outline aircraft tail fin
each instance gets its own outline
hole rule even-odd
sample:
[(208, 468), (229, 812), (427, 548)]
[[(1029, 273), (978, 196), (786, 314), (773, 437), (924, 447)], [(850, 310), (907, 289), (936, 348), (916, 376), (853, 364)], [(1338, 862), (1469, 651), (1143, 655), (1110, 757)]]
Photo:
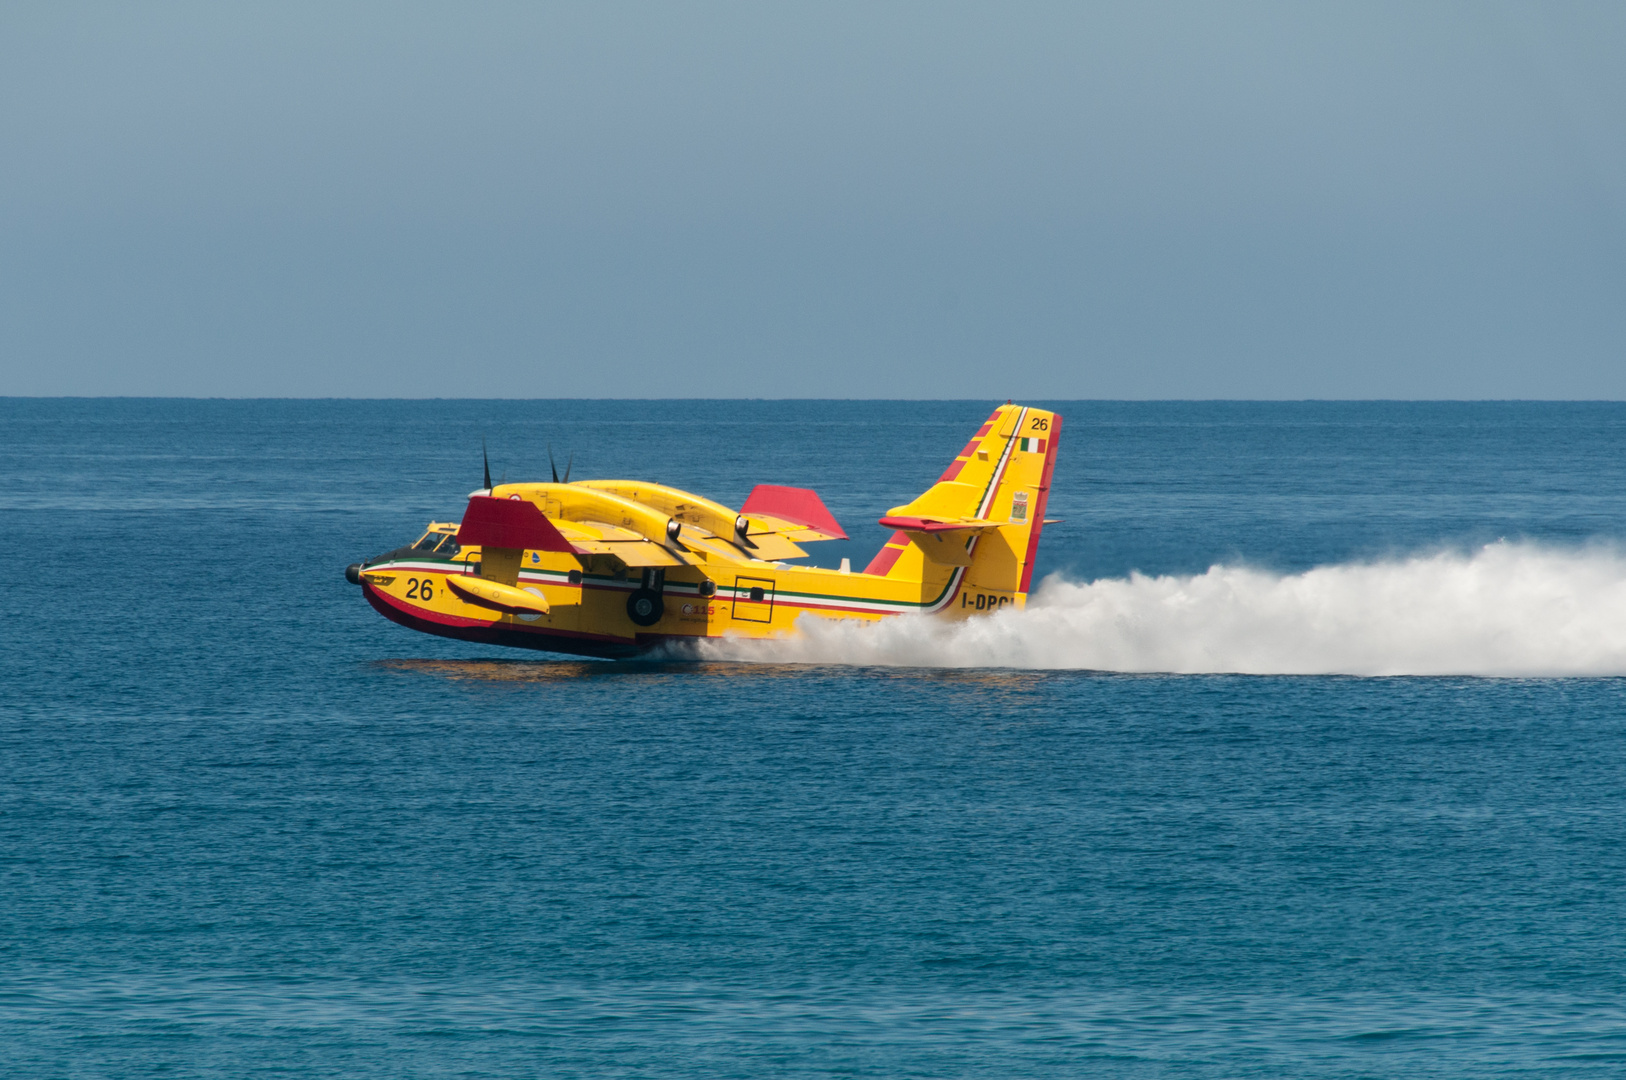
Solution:
[[(1059, 414), (1036, 408), (1007, 404), (997, 408), (931, 488), (907, 504), (891, 509), (880, 523), (897, 531), (864, 572), (884, 576), (907, 574), (934, 563), (953, 568), (957, 578), (942, 604), (951, 609), (983, 610), (1022, 603), (1029, 588), (1043, 523), (1062, 419)], [(903, 557), (918, 548), (919, 560)]]

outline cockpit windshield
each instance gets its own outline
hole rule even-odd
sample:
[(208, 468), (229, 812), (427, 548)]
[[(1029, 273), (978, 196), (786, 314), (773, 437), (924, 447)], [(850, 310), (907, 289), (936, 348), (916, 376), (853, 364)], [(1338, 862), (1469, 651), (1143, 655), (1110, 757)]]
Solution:
[(431, 530), (411, 546), (413, 550), (425, 552), (435, 552), (448, 556), (456, 554), (460, 548), (454, 531), (450, 533)]

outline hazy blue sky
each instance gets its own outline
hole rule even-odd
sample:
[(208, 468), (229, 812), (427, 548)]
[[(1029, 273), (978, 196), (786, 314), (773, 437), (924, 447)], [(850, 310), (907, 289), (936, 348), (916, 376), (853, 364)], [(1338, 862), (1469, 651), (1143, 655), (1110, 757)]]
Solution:
[(1238, 397), (1626, 397), (1626, 4), (837, 4), (84, 4), (9, 0), (0, 6), (0, 394), (395, 396)]

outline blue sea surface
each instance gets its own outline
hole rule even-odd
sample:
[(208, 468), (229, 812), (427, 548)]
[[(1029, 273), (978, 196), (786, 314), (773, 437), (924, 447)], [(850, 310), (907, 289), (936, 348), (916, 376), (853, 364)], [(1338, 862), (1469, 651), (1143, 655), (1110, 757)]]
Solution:
[[(1626, 1075), (1626, 680), (1207, 676), (551, 658), (415, 635), (374, 614), (341, 571), (460, 514), (488, 441), (494, 476), (545, 479), (549, 450), (577, 476), (651, 478), (737, 504), (758, 481), (816, 487), (854, 539), (814, 549), (814, 562), (863, 564), (886, 537), (874, 519), (930, 485), (994, 402), (20, 400), (0, 399), (0, 499), (16, 559), (0, 599), (0, 1073), (8, 1077), (1441, 1077)], [(1242, 562), (1280, 572), (1514, 539), (1564, 549), (1626, 538), (1626, 404), (1128, 403), (1046, 403), (1066, 416), (1039, 570), (1081, 580)]]

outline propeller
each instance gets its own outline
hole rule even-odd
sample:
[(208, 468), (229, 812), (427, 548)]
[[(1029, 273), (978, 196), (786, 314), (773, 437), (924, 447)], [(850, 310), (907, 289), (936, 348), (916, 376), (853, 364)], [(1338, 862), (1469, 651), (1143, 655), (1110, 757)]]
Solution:
[(486, 440), (482, 437), (482, 448), (483, 470), (484, 487), (488, 493), (491, 490), (492, 486), (489, 470), (489, 461), (486, 444)]
[(563, 483), (568, 484), (571, 470), (573, 465), (574, 453), (572, 452), (567, 462), (567, 466), (563, 480), (561, 481), (556, 465), (555, 459), (551, 447), (551, 444), (548, 445), (548, 453), (550, 464), (550, 470), (553, 483)]

